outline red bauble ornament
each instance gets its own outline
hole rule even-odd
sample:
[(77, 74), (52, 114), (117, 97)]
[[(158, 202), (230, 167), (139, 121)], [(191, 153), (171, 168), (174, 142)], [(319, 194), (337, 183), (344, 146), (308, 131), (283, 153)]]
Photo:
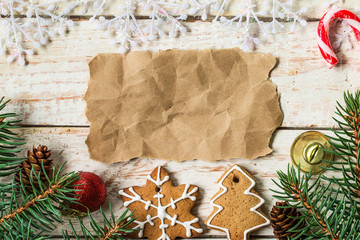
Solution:
[(105, 184), (101, 178), (97, 175), (93, 173), (89, 172), (79, 172), (80, 179), (73, 182), (74, 185), (79, 185), (74, 187), (74, 189), (79, 189), (83, 191), (75, 191), (75, 197), (80, 204), (73, 203), (70, 208), (86, 213), (89, 208), (90, 213), (91, 212), (98, 210), (105, 201), (107, 193)]

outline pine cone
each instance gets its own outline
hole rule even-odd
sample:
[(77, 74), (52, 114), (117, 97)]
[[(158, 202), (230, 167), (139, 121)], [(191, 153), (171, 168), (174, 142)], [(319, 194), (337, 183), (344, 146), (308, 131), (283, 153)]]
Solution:
[[(290, 239), (298, 235), (298, 233), (287, 232), (287, 231), (295, 226), (301, 220), (290, 218), (293, 217), (297, 217), (301, 216), (301, 215), (300, 211), (299, 213), (296, 208), (280, 208), (283, 207), (288, 206), (290, 205), (286, 202), (277, 202), (275, 206), (274, 205), (270, 213), (271, 217), (271, 224), (274, 230), (274, 236), (280, 240), (285, 240)], [(305, 223), (303, 223), (297, 228), (299, 229), (303, 227)]]
[[(50, 177), (52, 173), (51, 165), (53, 160), (48, 158), (51, 156), (51, 152), (46, 146), (40, 145), (36, 148), (34, 146), (32, 150), (28, 150), (27, 159), (22, 162), (19, 166), (21, 169), (21, 174), (22, 180), (26, 188), (30, 192), (32, 192), (32, 187), (30, 181), (30, 177), (32, 166), (34, 169), (36, 174), (40, 174), (40, 178), (44, 183), (48, 183), (44, 173), (42, 169), (42, 163), (47, 175)], [(36, 177), (32, 176), (33, 182), (37, 187), (38, 182)], [(16, 180), (20, 183), (20, 171), (16, 175)]]

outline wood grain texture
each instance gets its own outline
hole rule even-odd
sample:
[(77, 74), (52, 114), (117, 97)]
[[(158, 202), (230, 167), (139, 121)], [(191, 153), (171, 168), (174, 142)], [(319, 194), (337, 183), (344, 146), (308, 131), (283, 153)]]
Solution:
[[(24, 68), (14, 64), (8, 65), (4, 57), (0, 57), (0, 90), (13, 100), (9, 108), (24, 118), (23, 124), (30, 125), (70, 125), (81, 126), (89, 124), (84, 114), (86, 106), (83, 97), (86, 91), (88, 78), (88, 63), (97, 53), (112, 52), (118, 52), (117, 48), (108, 43), (108, 39), (100, 32), (90, 26), (89, 22), (81, 21), (68, 36), (55, 38), (48, 47), (39, 50), (39, 54), (29, 58), (30, 64)], [(354, 48), (350, 51), (341, 50), (338, 55), (343, 64), (330, 70), (326, 67), (315, 42), (317, 22), (312, 22), (305, 28), (301, 29), (295, 34), (283, 33), (275, 36), (259, 46), (257, 51), (272, 54), (278, 58), (279, 64), (271, 74), (271, 78), (277, 86), (280, 93), (281, 106), (285, 116), (282, 127), (331, 127), (334, 123), (331, 117), (335, 108), (335, 100), (341, 100), (343, 91), (360, 87), (359, 79), (360, 75), (360, 60), (357, 55), (360, 47), (352, 37)], [(151, 50), (155, 51), (174, 48), (183, 49), (226, 48), (233, 47), (232, 43), (237, 37), (237, 33), (220, 28), (219, 25), (206, 22), (187, 23), (191, 31), (180, 38), (173, 39), (165, 38), (139, 46), (134, 50)], [(144, 24), (149, 22), (144, 20)]]
[[(119, 215), (123, 209), (121, 199), (118, 193), (120, 189), (136, 185), (141, 186), (145, 185), (147, 175), (159, 165), (164, 166), (171, 174), (175, 185), (186, 184), (186, 183), (198, 185), (200, 189), (200, 196), (195, 207), (193, 212), (200, 218), (202, 223), (213, 210), (208, 201), (219, 189), (216, 182), (223, 172), (234, 164), (239, 164), (252, 174), (257, 182), (255, 188), (267, 202), (262, 209), (265, 213), (269, 213), (271, 207), (275, 201), (272, 196), (271, 188), (276, 189), (275, 185), (271, 179), (277, 177), (276, 172), (278, 169), (285, 170), (290, 162), (289, 151), (293, 139), (304, 131), (300, 130), (280, 130), (276, 132), (272, 145), (274, 152), (269, 155), (253, 161), (249, 160), (239, 159), (211, 162), (207, 162), (199, 160), (183, 162), (181, 163), (176, 162), (151, 159), (139, 159), (131, 161), (127, 163), (119, 163), (108, 165), (90, 160), (88, 155), (87, 148), (84, 142), (89, 130), (88, 128), (25, 128), (21, 130), (21, 135), (26, 139), (27, 143), (24, 149), (29, 149), (32, 145), (43, 144), (47, 144), (52, 151), (56, 163), (68, 162), (65, 171), (89, 171), (94, 172), (103, 178), (106, 184), (108, 192), (108, 196), (107, 203), (111, 202), (116, 215)], [(272, 236), (272, 230), (269, 226), (261, 230), (253, 233), (252, 235), (260, 237), (265, 236)], [(224, 234), (215, 230), (206, 229), (204, 236), (224, 236)], [(69, 225), (66, 223), (59, 226), (54, 234), (60, 234), (62, 229), (66, 229)], [(94, 216), (99, 217), (99, 212), (95, 212)], [(327, 134), (330, 132), (323, 132)]]

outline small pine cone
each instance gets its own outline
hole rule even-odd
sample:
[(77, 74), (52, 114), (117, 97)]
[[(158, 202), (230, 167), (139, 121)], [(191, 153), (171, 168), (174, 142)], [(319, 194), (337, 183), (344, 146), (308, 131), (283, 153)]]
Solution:
[[(51, 156), (51, 152), (46, 146), (40, 145), (37, 148), (33, 147), (33, 149), (28, 151), (27, 155), (27, 159), (22, 162), (19, 166), (21, 169), (21, 175), (24, 185), (29, 192), (32, 192), (32, 188), (30, 180), (31, 169), (34, 168), (36, 174), (40, 174), (40, 178), (46, 185), (47, 181), (42, 169), (42, 163), (47, 175), (50, 177), (52, 173), (51, 165), (53, 160), (48, 158)], [(33, 182), (37, 187), (38, 182), (36, 177), (32, 176)], [(20, 172), (18, 172), (15, 177), (18, 182), (20, 182)]]
[[(275, 206), (274, 205), (270, 213), (271, 219), (271, 224), (273, 228), (274, 236), (280, 240), (285, 240), (290, 239), (298, 235), (298, 233), (288, 232), (287, 231), (295, 226), (301, 220), (292, 218), (290, 217), (297, 217), (301, 216), (301, 215), (300, 211), (299, 213), (296, 208), (283, 208), (281, 207), (289, 206), (287, 202), (277, 202)], [(303, 223), (297, 228), (299, 229), (303, 227), (305, 223)]]

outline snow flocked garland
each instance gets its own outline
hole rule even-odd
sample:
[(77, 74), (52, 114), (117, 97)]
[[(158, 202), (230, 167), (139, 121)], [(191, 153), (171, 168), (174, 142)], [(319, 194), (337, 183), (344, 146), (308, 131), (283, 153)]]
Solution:
[[(275, 34), (285, 27), (278, 19), (286, 19), (293, 22), (290, 31), (295, 31), (296, 25), (306, 26), (306, 21), (300, 17), (308, 9), (302, 8), (297, 11), (292, 11), (292, 0), (241, 0), (239, 4), (239, 14), (230, 18), (223, 16), (226, 9), (230, 4), (232, 0), (131, 0), (123, 1), (99, 0), (2, 0), (0, 4), (0, 24), (0, 55), (6, 55), (8, 63), (17, 61), (20, 65), (26, 65), (25, 56), (34, 54), (40, 48), (48, 43), (50, 38), (58, 34), (62, 35), (67, 29), (73, 27), (74, 23), (68, 17), (74, 10), (81, 15), (91, 11), (90, 22), (94, 22), (99, 29), (105, 29), (105, 34), (113, 38), (112, 43), (119, 46), (119, 51), (123, 53), (140, 44), (167, 35), (172, 38), (188, 31), (182, 22), (190, 15), (200, 15), (202, 20), (208, 19), (209, 12), (214, 14), (213, 22), (221, 23), (225, 27), (238, 29), (239, 37), (232, 43), (247, 51), (251, 51), (260, 42), (254, 29), (257, 25), (263, 35)], [(142, 12), (149, 12), (150, 24), (140, 24), (134, 13)], [(116, 5), (118, 13), (108, 19), (101, 15), (103, 10)], [(264, 23), (258, 18), (271, 13), (272, 21)], [(258, 12), (259, 8), (266, 9)]]

